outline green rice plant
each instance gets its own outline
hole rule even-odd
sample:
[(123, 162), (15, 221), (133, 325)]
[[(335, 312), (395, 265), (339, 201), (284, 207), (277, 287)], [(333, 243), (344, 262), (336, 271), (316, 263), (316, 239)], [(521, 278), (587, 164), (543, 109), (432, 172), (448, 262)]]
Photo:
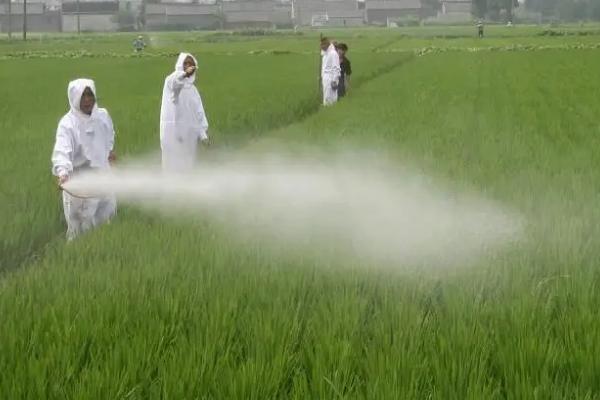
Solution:
[[(393, 263), (382, 265), (346, 255), (268, 243), (262, 237), (236, 235), (235, 229), (203, 214), (176, 221), (135, 207), (124, 207), (116, 220), (68, 245), (63, 242), (60, 203), (49, 174), (49, 155), (56, 121), (65, 110), (65, 83), (74, 76), (89, 75), (97, 81), (100, 101), (110, 109), (119, 131), (118, 150), (125, 159), (156, 152), (159, 99), (164, 76), (172, 69), (172, 58), (108, 58), (0, 60), (0, 123), (2, 208), (0, 218), (8, 223), (2, 234), (2, 267), (11, 269), (0, 277), (0, 398), (239, 399), (289, 398), (466, 399), (595, 399), (600, 392), (598, 298), (600, 247), (598, 171), (597, 73), (600, 61), (596, 49), (495, 52), (448, 51), (419, 57), (370, 51), (391, 36), (388, 30), (345, 31), (344, 35), (368, 35), (351, 57), (357, 73), (348, 97), (325, 111), (316, 106), (316, 68), (311, 41), (300, 45), (307, 53), (250, 55), (256, 43), (235, 43), (243, 51), (199, 53), (198, 85), (204, 97), (218, 154), (275, 141), (288, 147), (313, 146), (323, 155), (344, 148), (374, 149), (400, 165), (425, 173), (439, 187), (473, 192), (507, 206), (524, 217), (524, 235), (513, 245), (468, 264), (447, 268)], [(445, 39), (445, 48), (457, 45), (454, 39)], [(109, 43), (120, 35), (97, 38)], [(535, 38), (553, 43), (560, 38)]]

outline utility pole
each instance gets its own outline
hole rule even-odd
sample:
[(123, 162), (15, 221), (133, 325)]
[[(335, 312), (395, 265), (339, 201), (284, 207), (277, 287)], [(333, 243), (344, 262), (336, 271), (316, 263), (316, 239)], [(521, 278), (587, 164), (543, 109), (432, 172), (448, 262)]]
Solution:
[(223, 9), (223, 2), (222, 0), (218, 0), (218, 7), (219, 21), (219, 25), (221, 32), (224, 28), (225, 16)]
[(296, 30), (297, 24), (296, 26), (295, 9), (295, 1), (293, 0), (291, 2), (291, 15), (290, 15), (292, 23), (294, 30), (295, 32)]
[(8, 0), (8, 37), (10, 41), (12, 38), (12, 8), (11, 10), (12, 4), (12, 0)]
[(80, 15), (80, 0), (77, 0), (76, 4), (77, 20), (77, 32), (79, 36), (81, 32)]
[(23, 40), (26, 41), (27, 39), (27, 0), (24, 0), (23, 3)]

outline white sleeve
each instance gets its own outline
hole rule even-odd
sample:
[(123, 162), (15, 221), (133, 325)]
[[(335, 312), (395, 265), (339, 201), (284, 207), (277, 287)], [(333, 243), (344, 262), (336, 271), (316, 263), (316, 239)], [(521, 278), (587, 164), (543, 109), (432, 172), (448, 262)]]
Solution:
[(325, 69), (326, 73), (330, 74), (330, 78), (334, 81), (338, 81), (341, 74), (341, 71), (339, 63), (339, 55), (335, 52), (327, 52), (324, 63), (325, 63)]
[(204, 112), (202, 112), (201, 128), (199, 134), (200, 139), (203, 140), (208, 139), (207, 131), (209, 126), (208, 121)]
[(60, 123), (57, 129), (56, 136), (56, 140), (52, 155), (52, 172), (54, 176), (69, 175), (73, 170), (72, 158), (73, 154), (73, 142), (68, 128), (64, 124)]
[(205, 115), (204, 115), (202, 124), (202, 128), (200, 131), (199, 137), (201, 140), (205, 140), (208, 139), (207, 131), (208, 129), (208, 122)]
[(208, 138), (207, 133), (207, 132), (209, 125), (200, 95), (198, 95), (198, 104), (196, 110), (198, 120), (200, 124), (199, 131), (199, 136), (201, 140), (204, 140)]
[(178, 92), (183, 88), (185, 81), (186, 76), (185, 72), (181, 71), (182, 72), (177, 72), (173, 74), (169, 77), (168, 87), (171, 91)]
[(109, 114), (110, 113), (106, 112), (106, 121), (108, 129), (108, 136), (109, 134), (108, 143), (108, 150), (111, 151), (114, 149), (115, 135), (114, 125), (112, 119)]
[(334, 80), (338, 81), (341, 75), (341, 69), (340, 65), (339, 56), (337, 52), (333, 52), (332, 55), (332, 64), (333, 62), (332, 68), (334, 72)]
[(330, 60), (331, 58), (329, 54), (327, 53), (326, 53), (322, 60), (322, 67), (323, 75), (326, 76), (329, 72), (330, 64)]
[(182, 88), (184, 87), (185, 81), (184, 82), (185, 76), (185, 72), (175, 72), (166, 78), (166, 82), (165, 86), (169, 93), (170, 101), (176, 102), (178, 98)]

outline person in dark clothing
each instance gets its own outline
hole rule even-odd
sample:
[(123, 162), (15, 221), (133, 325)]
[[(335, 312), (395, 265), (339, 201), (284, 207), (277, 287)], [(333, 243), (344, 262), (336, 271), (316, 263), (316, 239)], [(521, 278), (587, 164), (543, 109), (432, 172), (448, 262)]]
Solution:
[(341, 72), (340, 79), (338, 87), (338, 97), (345, 97), (346, 93), (349, 88), (350, 77), (352, 73), (351, 65), (350, 60), (345, 56), (348, 50), (348, 46), (344, 43), (339, 43), (336, 47), (339, 55)]
[(483, 38), (484, 34), (484, 26), (482, 20), (479, 20), (477, 24), (478, 37), (481, 38)]

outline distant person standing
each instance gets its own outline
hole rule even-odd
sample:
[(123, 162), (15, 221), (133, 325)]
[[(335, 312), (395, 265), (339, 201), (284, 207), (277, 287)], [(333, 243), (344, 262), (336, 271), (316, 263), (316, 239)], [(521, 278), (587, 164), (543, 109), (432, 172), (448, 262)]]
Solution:
[(338, 97), (344, 97), (349, 89), (350, 77), (352, 73), (351, 65), (350, 61), (346, 56), (348, 50), (348, 46), (344, 43), (337, 44), (338, 55), (340, 60), (340, 78), (338, 86)]
[(483, 38), (484, 36), (484, 26), (482, 20), (478, 20), (477, 26), (478, 36), (479, 38)]
[(321, 80), (323, 95), (323, 105), (328, 106), (337, 102), (338, 98), (338, 92), (337, 92), (340, 79), (340, 62), (338, 53), (333, 43), (329, 39), (324, 37), (321, 40), (320, 44), (322, 57), (321, 68)]
[(197, 145), (199, 140), (205, 145), (210, 144), (207, 132), (209, 125), (200, 95), (194, 83), (197, 73), (197, 61), (190, 53), (180, 53), (175, 66), (175, 71), (165, 79), (162, 97), (160, 121), (160, 138), (162, 153), (162, 161), (163, 169), (168, 171), (185, 172), (193, 169), (196, 159)]
[(146, 46), (142, 36), (140, 35), (135, 39), (133, 43), (134, 51), (137, 53), (139, 53), (143, 51)]

